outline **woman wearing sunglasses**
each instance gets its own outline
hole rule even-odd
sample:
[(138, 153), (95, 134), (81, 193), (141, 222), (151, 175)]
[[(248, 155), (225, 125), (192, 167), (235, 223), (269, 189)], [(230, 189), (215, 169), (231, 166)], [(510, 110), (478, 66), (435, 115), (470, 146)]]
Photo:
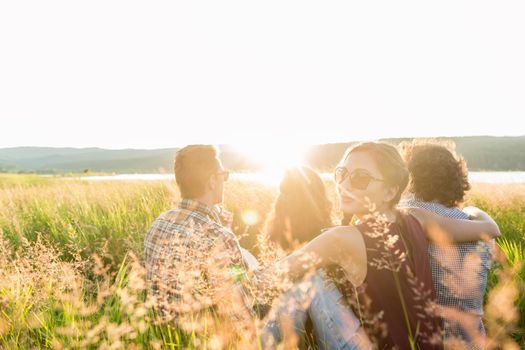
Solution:
[[(298, 278), (313, 270), (337, 265), (344, 271), (347, 299), (352, 305), (353, 312), (347, 307), (348, 319), (352, 321), (357, 316), (370, 339), (381, 349), (442, 349), (441, 320), (433, 306), (435, 294), (432, 284), (427, 238), (433, 240), (446, 240), (455, 242), (472, 241), (499, 235), (497, 224), (486, 214), (475, 208), (469, 208), (472, 221), (462, 221), (441, 217), (436, 214), (419, 209), (412, 209), (409, 213), (397, 211), (396, 206), (408, 182), (408, 172), (402, 158), (394, 146), (380, 142), (370, 142), (357, 145), (348, 150), (335, 172), (341, 208), (347, 224), (353, 219), (354, 225), (335, 227), (324, 232), (299, 250), (279, 261), (275, 271), (286, 270), (289, 277)], [(338, 338), (346, 341), (340, 348), (357, 349), (370, 346), (369, 342), (362, 339), (362, 327), (355, 327), (354, 321), (351, 328), (337, 322), (331, 325), (330, 333), (339, 333)], [(341, 319), (343, 305), (339, 305), (337, 318)], [(324, 310), (333, 310), (329, 305), (325, 305)]]

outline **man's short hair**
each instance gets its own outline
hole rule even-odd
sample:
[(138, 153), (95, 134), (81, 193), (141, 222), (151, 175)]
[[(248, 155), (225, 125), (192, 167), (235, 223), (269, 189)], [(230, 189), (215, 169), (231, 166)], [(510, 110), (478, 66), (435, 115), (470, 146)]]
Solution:
[(219, 169), (218, 149), (212, 145), (189, 145), (177, 151), (175, 158), (174, 166), (175, 178), (183, 199), (193, 199), (203, 195), (206, 190), (206, 184), (212, 174), (216, 173)]
[(455, 207), (464, 200), (465, 193), (471, 188), (468, 178), (468, 173), (465, 160), (454, 151), (455, 144), (452, 143), (446, 144), (442, 142), (423, 140), (417, 140), (409, 144), (404, 144), (404, 157), (410, 173), (410, 180), (409, 191), (415, 194), (415, 196), (424, 201), (435, 201), (448, 207)]

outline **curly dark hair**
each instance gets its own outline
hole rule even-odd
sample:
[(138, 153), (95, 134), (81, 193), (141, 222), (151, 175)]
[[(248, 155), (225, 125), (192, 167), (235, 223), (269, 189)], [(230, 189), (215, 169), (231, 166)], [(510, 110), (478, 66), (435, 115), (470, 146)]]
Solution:
[(436, 201), (441, 204), (448, 207), (455, 207), (464, 200), (465, 194), (471, 187), (468, 178), (468, 171), (464, 158), (456, 154), (451, 148), (443, 144), (430, 142), (412, 142), (414, 143), (402, 145), (405, 160), (410, 173), (410, 179), (409, 190), (418, 198), (425, 201)]

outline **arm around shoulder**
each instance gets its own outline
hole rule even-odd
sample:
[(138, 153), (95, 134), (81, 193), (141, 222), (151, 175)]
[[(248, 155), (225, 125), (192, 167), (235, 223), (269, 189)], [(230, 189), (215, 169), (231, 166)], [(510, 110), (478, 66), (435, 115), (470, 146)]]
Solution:
[(429, 239), (436, 243), (456, 243), (471, 242), (481, 240), (488, 240), (497, 237), (501, 234), (497, 223), (487, 214), (478, 208), (470, 207), (465, 212), (470, 216), (472, 220), (468, 220), (454, 219), (442, 216), (427, 210), (419, 208), (411, 208), (407, 211), (418, 220), (424, 229)]

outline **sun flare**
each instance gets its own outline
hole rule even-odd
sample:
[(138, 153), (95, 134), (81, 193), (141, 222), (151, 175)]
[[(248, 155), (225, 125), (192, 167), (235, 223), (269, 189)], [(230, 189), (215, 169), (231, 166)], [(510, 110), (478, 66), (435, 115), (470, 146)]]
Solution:
[(291, 144), (272, 142), (273, 143), (246, 143), (235, 146), (236, 151), (246, 157), (249, 162), (257, 168), (257, 172), (254, 177), (263, 182), (271, 184), (278, 184), (286, 170), (291, 167), (304, 164), (306, 153), (308, 146), (304, 145)]
[(252, 226), (258, 223), (259, 219), (259, 214), (255, 211), (251, 210), (247, 210), (249, 211), (244, 212), (242, 217), (245, 224), (249, 226)]

